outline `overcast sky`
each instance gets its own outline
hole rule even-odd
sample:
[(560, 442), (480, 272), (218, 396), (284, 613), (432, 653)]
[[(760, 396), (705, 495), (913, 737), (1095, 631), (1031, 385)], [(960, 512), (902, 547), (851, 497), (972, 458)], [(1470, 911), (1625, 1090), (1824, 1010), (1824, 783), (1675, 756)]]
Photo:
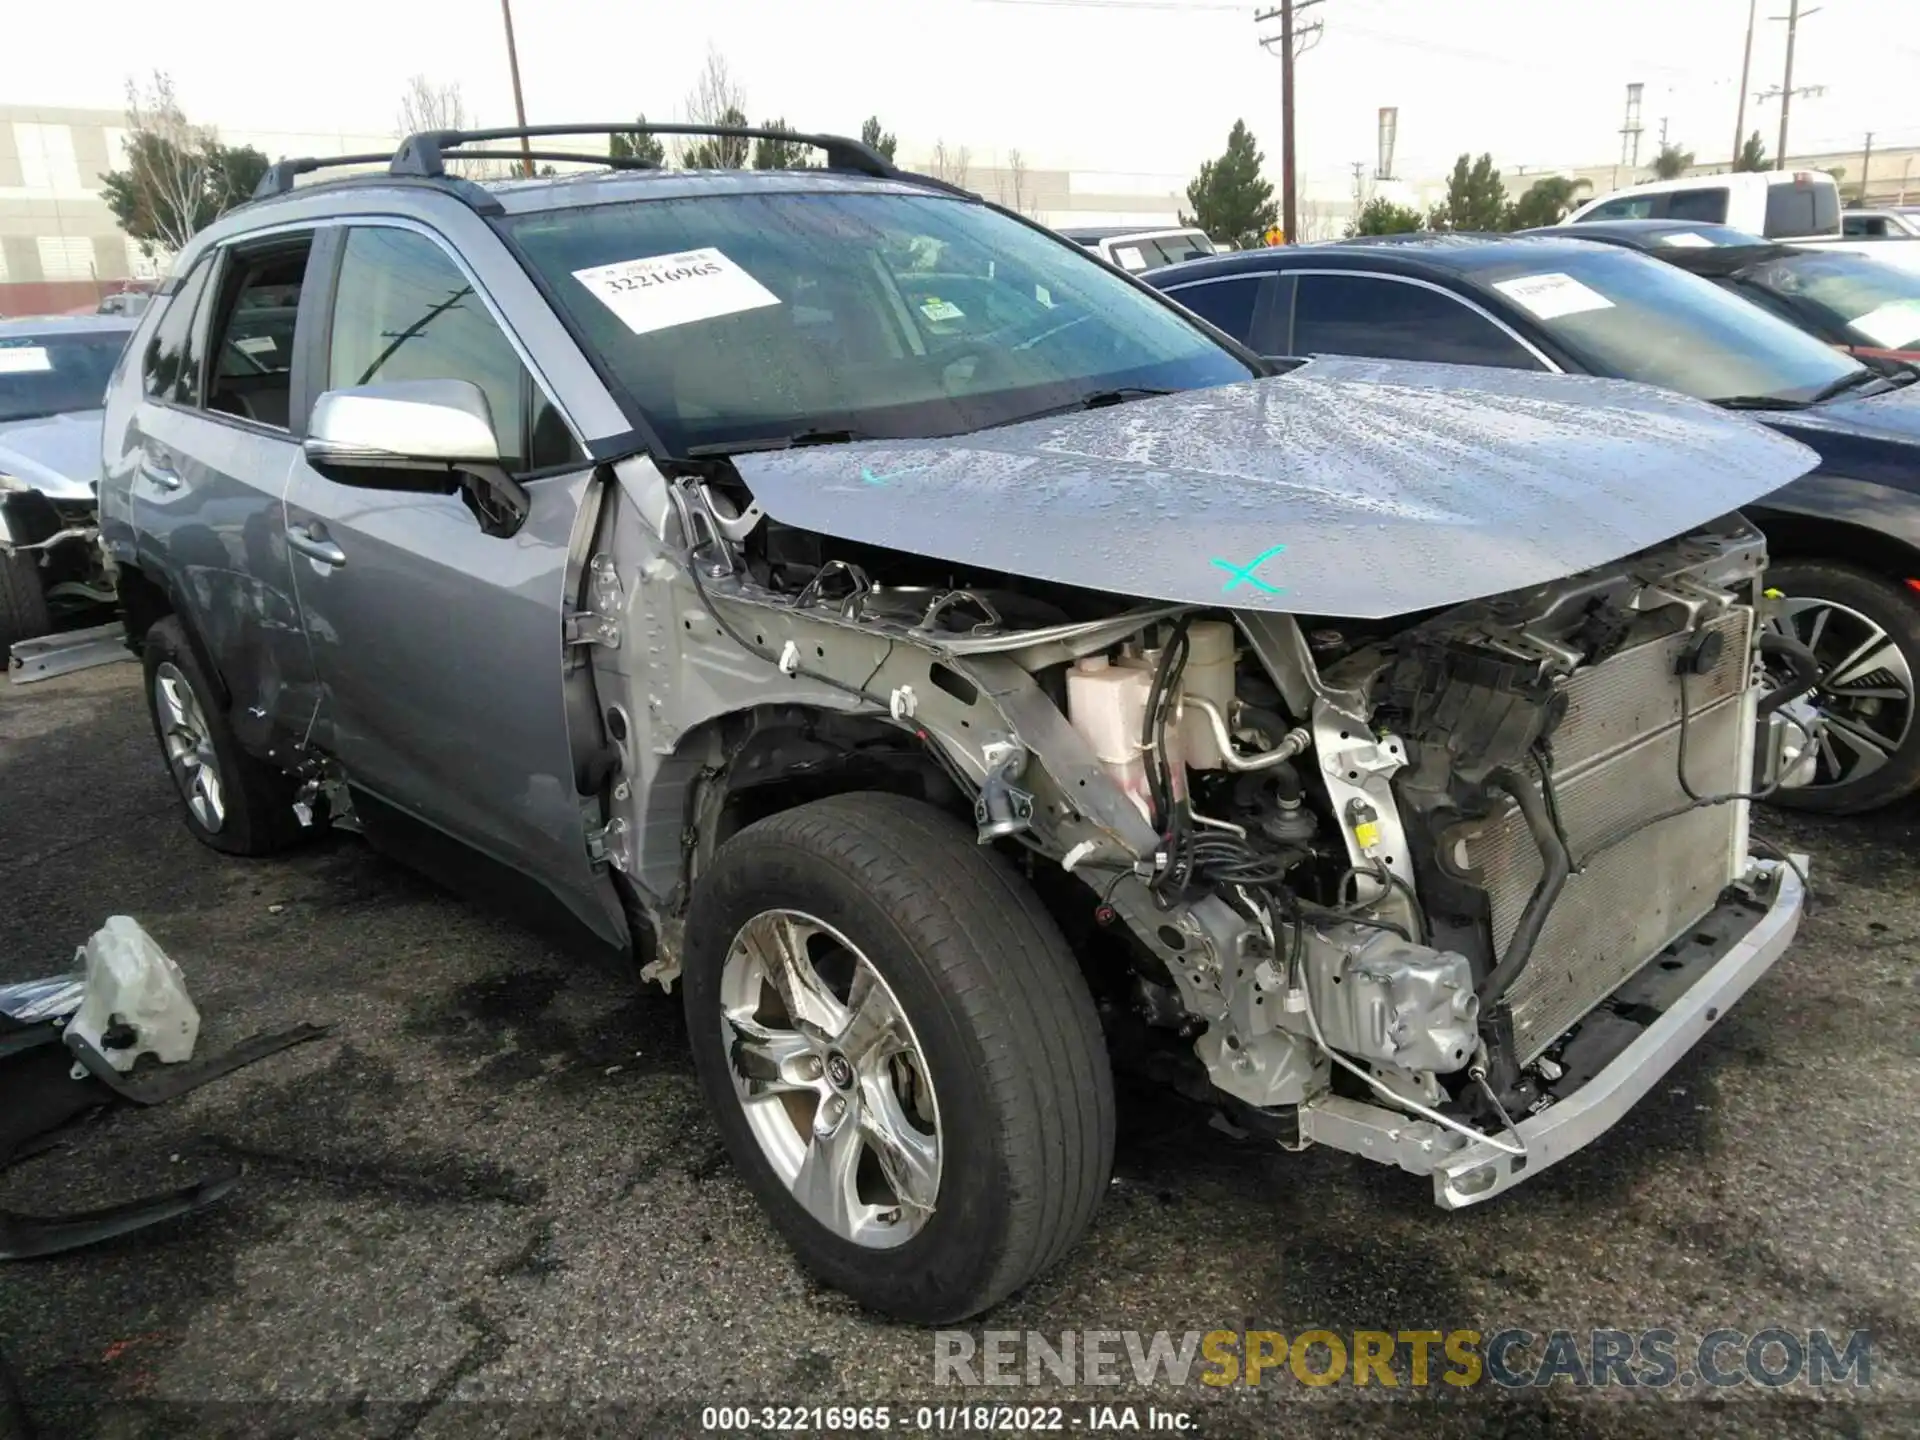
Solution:
[[(796, 127), (851, 132), (872, 111), (901, 136), (903, 159), (919, 161), (937, 137), (970, 147), (978, 164), (1016, 146), (1033, 166), (1182, 175), (1219, 150), (1234, 118), (1245, 117), (1277, 169), (1279, 60), (1256, 46), (1255, 6), (1208, 0), (515, 0), (520, 57), (529, 121), (676, 115), (710, 44), (727, 56), (755, 121), (781, 114)], [(1504, 168), (1606, 163), (1617, 156), (1626, 82), (1646, 83), (1642, 163), (1651, 160), (1663, 115), (1673, 138), (1714, 160), (1730, 149), (1747, 0), (1323, 0), (1306, 13), (1325, 22), (1323, 41), (1300, 62), (1300, 161), (1306, 175), (1345, 173), (1351, 161), (1373, 159), (1377, 107), (1400, 107), (1399, 174), (1442, 170), (1460, 150), (1490, 150)], [(38, 7), (38, 34), (12, 30), (5, 99), (13, 102), (118, 107), (126, 75), (165, 68), (190, 114), (239, 130), (390, 132), (408, 75), (460, 83), (471, 113), (504, 124), (512, 113), (498, 0), (327, 0), (322, 6), (241, 0), (93, 0)], [(1920, 143), (1920, 0), (1826, 0), (1800, 26), (1795, 83), (1829, 88), (1794, 103), (1793, 150), (1853, 147), (1872, 128), (1878, 146)], [(1760, 0), (1751, 91), (1780, 82), (1786, 0)], [(1748, 123), (1774, 145), (1778, 100), (1748, 107)]]

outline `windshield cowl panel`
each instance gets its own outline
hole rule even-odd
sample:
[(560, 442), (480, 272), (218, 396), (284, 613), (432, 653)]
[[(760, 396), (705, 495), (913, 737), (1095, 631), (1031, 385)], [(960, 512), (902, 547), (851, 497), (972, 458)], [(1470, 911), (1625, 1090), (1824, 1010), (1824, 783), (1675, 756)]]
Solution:
[(1247, 380), (1260, 368), (1079, 249), (976, 202), (911, 193), (843, 191), (732, 193), (632, 201), (531, 213), (501, 222), (505, 232), (553, 293), (575, 337), (599, 359), (670, 454), (764, 447), (784, 437), (829, 429), (883, 437), (956, 435), (1078, 405), (1100, 392), (1188, 390)]

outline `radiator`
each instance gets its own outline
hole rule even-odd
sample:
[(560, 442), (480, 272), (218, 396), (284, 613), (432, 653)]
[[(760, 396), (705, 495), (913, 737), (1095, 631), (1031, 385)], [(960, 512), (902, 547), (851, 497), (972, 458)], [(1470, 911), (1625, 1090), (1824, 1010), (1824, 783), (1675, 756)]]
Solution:
[[(1534, 1058), (1648, 960), (1705, 916), (1744, 867), (1745, 807), (1736, 803), (1697, 809), (1648, 827), (1602, 852), (1566, 883), (1525, 969), (1508, 992), (1517, 1052), (1523, 1063)], [(1681, 688), (1672, 668), (1688, 637), (1673, 636), (1638, 644), (1570, 678), (1567, 710), (1552, 739), (1555, 793), (1576, 863), (1600, 843), (1652, 815), (1687, 802), (1675, 770), (1680, 738)], [(1687, 678), (1687, 778), (1701, 795), (1747, 789), (1752, 721), (1747, 695), (1751, 611), (1740, 607), (1708, 622), (1725, 643), (1713, 670)], [(1537, 846), (1518, 808), (1509, 800), (1485, 819), (1454, 827), (1447, 840), (1448, 858), (1488, 891), (1495, 956), (1503, 956), (1542, 869)]]

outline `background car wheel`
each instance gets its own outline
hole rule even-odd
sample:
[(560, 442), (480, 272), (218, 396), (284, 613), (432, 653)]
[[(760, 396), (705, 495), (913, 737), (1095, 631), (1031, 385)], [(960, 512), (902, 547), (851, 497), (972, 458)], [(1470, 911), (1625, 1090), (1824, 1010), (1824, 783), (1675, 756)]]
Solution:
[(1915, 719), (1915, 676), (1920, 673), (1920, 598), (1895, 582), (1837, 563), (1790, 561), (1769, 568), (1765, 583), (1784, 594), (1776, 627), (1808, 644), (1820, 663), (1822, 682), (1812, 697), (1826, 722), (1815, 779), (1807, 786), (1778, 792), (1772, 799), (1782, 806), (1833, 813), (1855, 813), (1899, 799), (1920, 784), (1920, 726)]
[(255, 856), (270, 854), (298, 842), (306, 833), (292, 810), (297, 786), (292, 778), (242, 751), (176, 616), (157, 621), (147, 632), (142, 648), (148, 705), (164, 759), (182, 797), (188, 829), (203, 843), (224, 853)]
[(700, 1083), (735, 1163), (805, 1267), (870, 1308), (920, 1324), (958, 1321), (994, 1304), (1059, 1258), (1084, 1232), (1110, 1176), (1115, 1111), (1110, 1070), (1091, 996), (1057, 927), (1004, 859), (976, 845), (972, 831), (937, 809), (889, 795), (857, 794), (826, 799), (760, 821), (727, 840), (698, 885), (689, 916), (683, 995)]
[(0, 551), (0, 670), (6, 667), (8, 649), (18, 641), (38, 638), (48, 633), (52, 625), (39, 567), (32, 556)]

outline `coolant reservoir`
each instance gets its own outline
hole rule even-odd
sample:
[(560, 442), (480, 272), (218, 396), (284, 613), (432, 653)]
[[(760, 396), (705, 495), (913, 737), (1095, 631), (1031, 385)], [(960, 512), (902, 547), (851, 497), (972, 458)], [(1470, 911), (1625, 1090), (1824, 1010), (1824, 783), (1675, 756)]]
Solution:
[(1102, 766), (1147, 818), (1151, 819), (1147, 773), (1140, 743), (1152, 678), (1150, 670), (1134, 665), (1113, 666), (1103, 655), (1078, 659), (1067, 674), (1068, 717)]
[[(1234, 696), (1235, 632), (1231, 623), (1219, 621), (1197, 621), (1188, 628), (1188, 655), (1183, 673), (1182, 692), (1184, 696), (1196, 696), (1210, 702), (1224, 716), (1229, 715)], [(1208, 718), (1195, 707), (1188, 707), (1181, 723), (1181, 744), (1188, 766), (1197, 769), (1219, 769), (1223, 761)]]

